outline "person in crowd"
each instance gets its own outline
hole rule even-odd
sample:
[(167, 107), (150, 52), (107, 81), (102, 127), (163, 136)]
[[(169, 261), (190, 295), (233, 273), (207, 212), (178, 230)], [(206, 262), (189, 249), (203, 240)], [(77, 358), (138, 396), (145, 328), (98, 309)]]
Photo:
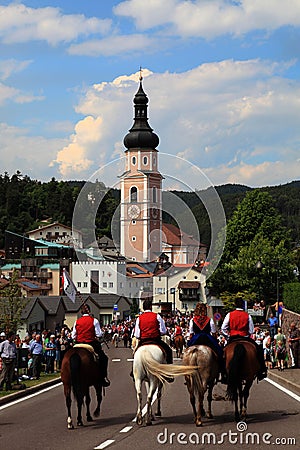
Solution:
[(54, 370), (56, 372), (60, 370), (61, 366), (61, 335), (58, 331), (55, 338), (56, 351), (55, 355)]
[(256, 326), (254, 329), (254, 333), (252, 337), (254, 337), (253, 338), (257, 344), (258, 345), (263, 345), (264, 336), (264, 332), (261, 330), (259, 326)]
[(290, 328), (288, 336), (288, 340), (290, 352), (291, 360), (291, 367), (294, 368), (300, 368), (299, 349), (300, 351), (300, 331), (296, 326), (295, 322), (291, 322)]
[(85, 302), (81, 308), (81, 312), (82, 316), (75, 321), (72, 332), (72, 339), (76, 341), (76, 343), (83, 343), (90, 344), (98, 355), (99, 356), (100, 374), (101, 379), (103, 387), (107, 387), (111, 384), (107, 377), (108, 357), (104, 352), (100, 343), (99, 338), (102, 337), (102, 332), (99, 321), (95, 318), (91, 316), (90, 307)]
[(134, 335), (139, 341), (138, 346), (140, 346), (149, 343), (156, 343), (164, 349), (166, 353), (166, 362), (172, 365), (173, 361), (172, 349), (161, 338), (161, 336), (166, 335), (167, 331), (165, 323), (161, 316), (159, 314), (152, 312), (152, 299), (145, 299), (143, 303), (143, 308), (144, 312), (138, 317), (136, 321)]
[(278, 319), (278, 326), (281, 326), (281, 319), (284, 306), (283, 302), (281, 301), (276, 301), (271, 307), (275, 308), (276, 316)]
[(11, 331), (7, 334), (7, 339), (0, 343), (0, 354), (2, 361), (2, 371), (0, 377), (0, 390), (2, 390), (5, 382), (7, 391), (12, 389), (12, 385), (16, 363), (17, 357), (17, 349), (16, 345), (14, 341), (15, 337), (15, 333)]
[(216, 337), (217, 333), (216, 327), (213, 319), (207, 316), (207, 309), (205, 304), (198, 302), (196, 305), (193, 316), (190, 320), (189, 328), (190, 334), (190, 339), (188, 343), (188, 347), (195, 345), (205, 345), (210, 347), (217, 353), (218, 357), (219, 367), (221, 375), (221, 383), (226, 384), (227, 382), (227, 376), (225, 367), (225, 363), (223, 355), (223, 350)]
[(43, 357), (43, 347), (42, 338), (40, 334), (36, 334), (35, 337), (34, 341), (31, 342), (30, 347), (30, 352), (32, 356), (32, 370), (33, 378), (35, 379), (39, 379), (41, 374)]
[(273, 341), (275, 335), (277, 331), (278, 325), (278, 321), (277, 317), (275, 317), (273, 313), (271, 313), (269, 319), (268, 317), (268, 322), (271, 339)]
[(229, 342), (235, 339), (240, 339), (240, 338), (251, 341), (256, 347), (257, 351), (257, 356), (260, 367), (259, 373), (257, 375), (257, 379), (261, 380), (267, 377), (267, 369), (265, 363), (264, 354), (262, 345), (258, 345), (251, 337), (254, 332), (254, 326), (252, 318), (244, 309), (244, 302), (242, 298), (237, 298), (235, 302), (236, 309), (225, 316), (221, 329), (221, 332), (225, 335), (229, 337)]
[(54, 365), (56, 353), (56, 349), (55, 336), (54, 334), (50, 334), (49, 342), (46, 342), (44, 346), (44, 353), (46, 364), (46, 368), (45, 372), (49, 374), (50, 373), (54, 373)]
[(276, 344), (275, 351), (276, 360), (278, 365), (278, 370), (283, 371), (284, 369), (285, 361), (287, 353), (285, 344), (280, 340), (278, 340)]

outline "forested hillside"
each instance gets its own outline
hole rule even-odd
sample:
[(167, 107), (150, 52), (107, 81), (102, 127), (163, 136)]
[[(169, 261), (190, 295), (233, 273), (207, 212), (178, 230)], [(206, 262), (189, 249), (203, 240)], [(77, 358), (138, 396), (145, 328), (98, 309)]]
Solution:
[[(22, 234), (38, 227), (42, 220), (49, 219), (71, 226), (74, 207), (81, 188), (85, 185), (86, 181), (58, 181), (53, 178), (48, 183), (30, 179), (27, 175), (23, 176), (19, 171), (11, 176), (7, 173), (0, 175), (0, 248), (4, 247), (4, 231), (8, 230)], [(283, 218), (283, 224), (291, 230), (291, 235), (293, 243), (299, 243), (300, 239), (300, 180), (288, 184), (260, 189), (270, 193), (274, 200), (274, 205)], [(96, 181), (91, 188), (91, 192), (106, 192), (96, 217), (96, 227), (97, 235), (110, 234), (110, 224), (111, 218), (119, 203), (121, 193), (114, 189), (106, 189), (101, 181)], [(201, 241), (208, 245), (210, 241), (210, 224), (205, 208), (199, 199), (209, 195), (209, 189), (201, 191), (199, 196), (191, 192), (175, 192), (189, 207), (193, 212), (199, 226)], [(238, 204), (251, 188), (241, 185), (228, 184), (215, 187), (222, 202), (227, 219), (231, 217)]]

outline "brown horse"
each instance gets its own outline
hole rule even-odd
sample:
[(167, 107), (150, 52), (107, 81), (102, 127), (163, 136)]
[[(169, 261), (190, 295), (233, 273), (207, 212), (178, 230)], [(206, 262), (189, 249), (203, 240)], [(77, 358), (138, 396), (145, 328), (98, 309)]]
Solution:
[(86, 405), (86, 417), (88, 422), (93, 421), (90, 411), (90, 404), (91, 400), (89, 392), (90, 386), (94, 386), (96, 391), (97, 399), (97, 406), (94, 412), (94, 416), (98, 417), (100, 413), (100, 406), (102, 399), (102, 388), (99, 363), (96, 361), (92, 352), (86, 348), (78, 347), (74, 347), (67, 351), (63, 358), (61, 370), (61, 379), (63, 383), (67, 409), (68, 413), (68, 417), (67, 421), (69, 430), (74, 428), (71, 415), (71, 389), (77, 402), (77, 426), (83, 426), (81, 411), (85, 397)]
[[(257, 357), (257, 351), (255, 345), (249, 341), (245, 340), (240, 340), (236, 339), (225, 346), (224, 351), (226, 364), (226, 368), (228, 376), (227, 396), (235, 405), (235, 421), (245, 420), (247, 409), (247, 402), (253, 381), (257, 375), (260, 367)], [(238, 399), (240, 408), (238, 410)]]
[[(196, 426), (202, 426), (202, 418), (205, 414), (203, 405), (205, 393), (208, 389), (207, 402), (208, 400), (208, 410), (206, 414), (206, 418), (213, 418), (211, 408), (213, 388), (217, 380), (219, 371), (218, 359), (217, 355), (210, 347), (203, 345), (196, 345), (185, 349), (183, 357), (183, 364), (187, 366), (198, 366), (198, 369), (196, 373), (185, 377), (188, 391), (189, 391), (190, 399), (194, 414), (194, 419)], [(198, 409), (196, 409), (196, 402), (198, 399)]]
[(179, 358), (182, 356), (183, 352), (183, 350), (185, 342), (184, 337), (182, 335), (178, 335), (174, 337), (174, 342), (176, 353), (176, 357)]

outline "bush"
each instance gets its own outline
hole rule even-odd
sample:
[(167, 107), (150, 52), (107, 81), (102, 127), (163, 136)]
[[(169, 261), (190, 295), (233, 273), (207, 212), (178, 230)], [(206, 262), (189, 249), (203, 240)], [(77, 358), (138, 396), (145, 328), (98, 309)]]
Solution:
[(288, 283), (284, 285), (283, 290), (283, 302), (285, 307), (289, 310), (300, 314), (300, 284), (299, 282), (296, 282), (292, 283)]

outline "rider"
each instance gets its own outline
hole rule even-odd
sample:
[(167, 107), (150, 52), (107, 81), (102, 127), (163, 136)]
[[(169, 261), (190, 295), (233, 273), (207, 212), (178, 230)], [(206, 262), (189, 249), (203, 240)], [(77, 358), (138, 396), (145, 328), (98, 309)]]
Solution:
[(108, 380), (107, 375), (108, 358), (102, 349), (102, 346), (99, 339), (103, 334), (98, 320), (92, 317), (90, 313), (90, 306), (84, 303), (81, 308), (82, 317), (78, 318), (74, 324), (72, 332), (72, 338), (78, 343), (83, 343), (88, 344), (92, 346), (99, 357), (100, 372), (100, 376), (102, 380), (102, 385), (107, 388), (110, 384), (110, 381)]
[(161, 316), (159, 314), (152, 312), (152, 299), (145, 299), (143, 303), (143, 307), (144, 313), (139, 316), (136, 321), (134, 334), (137, 339), (139, 339), (139, 346), (149, 343), (156, 343), (160, 346), (165, 350), (166, 356), (166, 360), (167, 364), (172, 364), (173, 360), (172, 349), (161, 338), (161, 336), (166, 335), (167, 331), (165, 323)]
[(252, 318), (244, 309), (244, 301), (240, 298), (236, 298), (235, 303), (236, 309), (225, 316), (221, 329), (221, 331), (225, 336), (229, 336), (229, 343), (233, 340), (242, 338), (249, 341), (254, 344), (257, 350), (257, 356), (260, 367), (259, 373), (257, 375), (257, 379), (261, 380), (267, 377), (267, 369), (265, 363), (263, 351), (263, 346), (258, 344), (250, 337), (254, 332), (254, 326)]
[(189, 331), (190, 333), (190, 339), (188, 343), (188, 347), (195, 345), (204, 345), (208, 346), (217, 353), (220, 372), (221, 372), (221, 383), (226, 384), (227, 382), (227, 376), (225, 368), (225, 362), (223, 356), (223, 350), (221, 346), (220, 346), (216, 337), (216, 332), (217, 332), (215, 324), (212, 318), (210, 319), (207, 315), (207, 309), (205, 304), (199, 302), (196, 305), (194, 312), (193, 317), (190, 321)]

